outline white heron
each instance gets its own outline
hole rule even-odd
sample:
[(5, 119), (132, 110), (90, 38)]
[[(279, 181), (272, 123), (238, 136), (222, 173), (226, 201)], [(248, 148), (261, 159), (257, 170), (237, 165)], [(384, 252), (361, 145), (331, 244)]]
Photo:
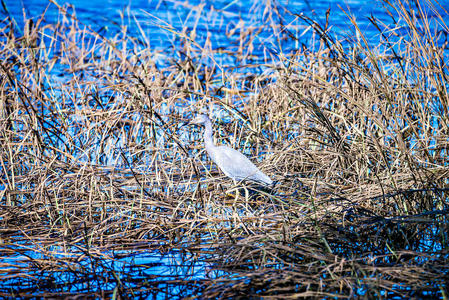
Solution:
[(211, 121), (208, 116), (201, 114), (189, 123), (190, 124), (204, 125), (205, 129), (204, 134), (205, 149), (212, 160), (221, 170), (224, 174), (232, 179), (236, 182), (246, 180), (251, 181), (264, 186), (272, 186), (273, 182), (269, 177), (260, 170), (244, 155), (238, 151), (227, 146), (218, 146), (214, 145), (212, 136), (213, 134)]

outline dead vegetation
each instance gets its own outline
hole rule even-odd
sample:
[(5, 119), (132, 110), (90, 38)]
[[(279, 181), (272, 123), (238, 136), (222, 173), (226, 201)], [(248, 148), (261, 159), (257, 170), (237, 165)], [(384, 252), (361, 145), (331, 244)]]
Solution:
[[(83, 26), (61, 6), (58, 24), (46, 24), (43, 17), (28, 21), (20, 35), (9, 18), (1, 22), (0, 140), (1, 198), (0, 275), (6, 283), (0, 290), (1, 295), (26, 297), (64, 295), (129, 298), (160, 295), (209, 298), (258, 296), (273, 297), (447, 297), (449, 152), (447, 15), (429, 14), (417, 3), (384, 1), (392, 17), (391, 25), (370, 19), (379, 31), (379, 43), (372, 44), (353, 20), (354, 38), (336, 39), (331, 28), (299, 14), (295, 17), (317, 39), (314, 49), (305, 47), (280, 55), (250, 60), (257, 35), (263, 30), (272, 30), (280, 44), (295, 37), (288, 26), (279, 21), (281, 7), (267, 7), (265, 27), (230, 30), (227, 37), (238, 46), (225, 51), (197, 42), (191, 32), (179, 32), (174, 57), (155, 60), (157, 51), (146, 46), (144, 37), (127, 36), (126, 31), (108, 39)], [(226, 195), (234, 186), (206, 159), (200, 135), (192, 128), (179, 126), (201, 108), (213, 108), (217, 143), (227, 143), (253, 157), (263, 157), (258, 165), (278, 183), (273, 192), (240, 193), (237, 199)], [(120, 270), (110, 264), (131, 253), (180, 252), (185, 266), (201, 261), (214, 276), (201, 273), (199, 280), (181, 268), (176, 278), (159, 278), (155, 265), (127, 261)], [(226, 55), (234, 64), (221, 65), (217, 57)]]

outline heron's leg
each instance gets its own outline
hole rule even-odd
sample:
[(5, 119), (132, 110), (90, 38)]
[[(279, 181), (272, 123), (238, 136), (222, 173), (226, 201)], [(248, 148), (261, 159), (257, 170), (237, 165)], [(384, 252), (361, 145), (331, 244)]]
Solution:
[(244, 190), (245, 197), (244, 201), (245, 203), (245, 208), (248, 209), (248, 205), (250, 197), (249, 190), (245, 184), (243, 184), (243, 181), (238, 181), (240, 182), (236, 183), (235, 182), (237, 191), (236, 196), (234, 201), (234, 205), (235, 203), (240, 194), (240, 187), (238, 187), (238, 184), (240, 184), (242, 189)]
[(226, 193), (221, 183), (218, 183), (218, 186), (222, 193), (226, 194)]
[(236, 191), (233, 205), (234, 207), (239, 197), (239, 190), (237, 185), (237, 181), (234, 179), (233, 179), (235, 191)]
[(232, 198), (235, 200), (233, 201), (235, 204), (236, 193), (232, 194), (233, 191), (235, 191), (235, 181), (233, 179), (234, 185), (234, 186), (232, 186), (228, 187), (224, 193), (225, 193), (228, 198)]

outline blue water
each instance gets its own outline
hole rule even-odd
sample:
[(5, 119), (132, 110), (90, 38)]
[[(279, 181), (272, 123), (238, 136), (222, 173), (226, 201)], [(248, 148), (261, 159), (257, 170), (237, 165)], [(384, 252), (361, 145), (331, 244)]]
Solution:
[[(274, 11), (265, 11), (265, 1), (248, 0), (240, 1), (204, 1), (192, 0), (188, 1), (138, 0), (121, 1), (117, 0), (96, 1), (90, 0), (79, 0), (65, 1), (57, 0), (58, 4), (72, 11), (70, 4), (76, 9), (76, 16), (82, 23), (107, 36), (115, 33), (114, 26), (128, 26), (130, 31), (134, 33), (140, 32), (135, 23), (140, 25), (148, 38), (157, 45), (164, 47), (167, 41), (164, 37), (172, 37), (170, 33), (165, 30), (161, 30), (160, 25), (169, 25), (178, 30), (187, 27), (191, 29), (195, 28), (198, 34), (205, 37), (207, 32), (213, 33), (211, 37), (213, 42), (220, 46), (226, 46), (225, 29), (241, 21), (247, 25), (260, 25), (266, 15)], [(319, 1), (295, 0), (288, 1), (280, 0), (281, 7), (296, 14), (303, 14), (320, 21), (323, 26), (325, 22), (326, 11), (330, 9), (330, 22), (334, 31), (347, 32), (350, 22), (347, 15), (352, 15), (357, 21), (362, 32), (368, 35), (378, 33), (369, 22), (368, 17), (374, 16), (381, 21), (389, 20), (382, 4), (378, 1), (371, 1), (368, 6), (366, 1), (360, 0), (341, 1), (337, 0)], [(48, 7), (46, 21), (51, 23), (58, 19), (58, 7), (46, 0), (3, 0), (7, 8), (18, 24), (19, 28), (23, 28), (24, 15), (28, 18), (36, 18)], [(282, 9), (278, 12), (289, 23), (295, 24), (296, 16), (291, 16)], [(440, 1), (436, 8), (441, 13), (449, 9), (449, 1)], [(432, 17), (431, 9), (426, 9)], [(3, 8), (1, 13), (6, 14)], [(298, 32), (298, 38), (302, 32)]]
[[(191, 0), (187, 1), (141, 0), (120, 1), (116, 0), (103, 1), (75, 0), (67, 2), (58, 0), (58, 5), (53, 4), (46, 0), (3, 0), (4, 5), (0, 10), (2, 17), (9, 16), (15, 20), (17, 32), (23, 31), (25, 19), (31, 19), (37, 23), (41, 14), (46, 10), (44, 22), (53, 23), (63, 20), (58, 10), (58, 6), (63, 7), (69, 14), (79, 20), (81, 24), (108, 38), (120, 39), (125, 31), (127, 38), (132, 37), (140, 41), (141, 47), (147, 47), (158, 53), (153, 58), (158, 66), (166, 66), (169, 59), (183, 59), (184, 55), (182, 47), (183, 43), (187, 43), (197, 50), (202, 51), (209, 44), (212, 50), (222, 49), (232, 53), (243, 53), (243, 58), (238, 64), (243, 65), (258, 64), (257, 69), (245, 70), (251, 72), (264, 72), (263, 63), (273, 63), (277, 57), (303, 47), (311, 49), (318, 47), (319, 38), (310, 27), (310, 24), (299, 16), (305, 16), (317, 21), (321, 28), (326, 28), (326, 13), (329, 9), (329, 31), (334, 40), (349, 40), (360, 39), (360, 35), (351, 23), (350, 17), (356, 21), (364, 37), (373, 45), (378, 44), (382, 36), (368, 18), (374, 16), (379, 24), (393, 24), (381, 1), (371, 1), (368, 6), (364, 0), (331, 1), (284, 0), (278, 1), (279, 5), (266, 7), (267, 1), (246, 0), (242, 1), (207, 1)], [(213, 58), (203, 59), (201, 63), (233, 71), (237, 64), (235, 58), (231, 55), (215, 52)], [(445, 11), (449, 11), (449, 1), (441, 1), (440, 6), (436, 4), (436, 9), (446, 19)], [(240, 47), (241, 35), (252, 40), (252, 48)], [(395, 19), (396, 24), (391, 27), (399, 27), (395, 32), (406, 36), (406, 32), (401, 32), (402, 19)], [(280, 23), (279, 18), (285, 26), (281, 28), (271, 25)], [(424, 8), (431, 16), (435, 15), (430, 8)], [(344, 47), (353, 45), (351, 41), (342, 43)], [(262, 30), (254, 35), (253, 29)], [(190, 44), (190, 37), (196, 42)], [(291, 38), (286, 38), (286, 31)], [(283, 33), (281, 37), (279, 33), (281, 29)], [(442, 38), (440, 43), (446, 42)]]
[[(128, 34), (137, 37), (144, 37), (151, 48), (167, 50), (167, 46), (174, 44), (178, 36), (172, 32), (182, 33), (185, 27), (188, 32), (195, 31), (195, 39), (201, 43), (209, 36), (213, 48), (237, 48), (228, 32), (235, 29), (234, 35), (238, 36), (241, 32), (239, 24), (244, 27), (259, 26), (266, 22), (271, 13), (274, 20), (279, 20), (272, 8), (265, 10), (265, 1), (203, 1), (193, 0), (189, 1), (133, 0), (124, 1), (114, 0), (104, 1), (74, 0), (70, 2), (76, 10), (76, 18), (83, 24), (105, 36), (110, 37), (114, 36), (126, 26)], [(367, 5), (365, 1), (310, 1), (300, 0), (286, 1), (280, 1), (281, 5), (277, 12), (285, 19), (286, 28), (296, 37), (298, 41), (285, 40), (279, 45), (275, 38), (276, 33), (271, 30), (267, 24), (266, 28), (259, 34), (254, 42), (256, 54), (262, 54), (262, 48), (278, 52), (300, 47), (302, 43), (310, 46), (311, 38), (311, 31), (307, 31), (304, 22), (299, 20), (297, 16), (290, 14), (287, 10), (295, 14), (303, 14), (320, 22), (324, 28), (326, 17), (326, 11), (330, 8), (330, 23), (334, 33), (350, 36), (354, 35), (347, 14), (355, 16), (361, 30), (368, 36), (374, 38), (377, 32), (368, 20), (368, 16), (374, 15), (381, 21), (389, 20), (379, 2), (374, 1)], [(45, 21), (49, 23), (57, 22), (59, 16), (57, 6), (45, 0), (3, 0), (8, 10), (2, 9), (2, 14), (7, 15), (7, 11), (16, 21), (18, 30), (23, 30), (24, 15), (36, 21), (38, 16), (47, 8)], [(73, 8), (61, 0), (57, 2), (73, 14)]]
[[(148, 35), (150, 39), (155, 41), (165, 35), (157, 36), (159, 30), (158, 25), (170, 25), (177, 29), (184, 27), (194, 28), (197, 22), (197, 31), (201, 33), (210, 31), (216, 34), (212, 38), (218, 41), (223, 37), (223, 29), (229, 25), (236, 24), (241, 20), (248, 25), (259, 25), (264, 13), (271, 13), (265, 11), (265, 1), (204, 1), (192, 0), (188, 1), (134, 0), (123, 1), (115, 0), (97, 1), (81, 0), (63, 1), (57, 0), (58, 4), (71, 10), (67, 3), (72, 4), (76, 9), (76, 17), (84, 24), (97, 31), (113, 27), (112, 23), (129, 26), (132, 32), (137, 32), (133, 18), (142, 26), (144, 32)], [(381, 4), (375, 1), (366, 6), (366, 1), (340, 1), (336, 0), (326, 1), (308, 1), (300, 0), (286, 1), (279, 1), (281, 6), (294, 13), (302, 13), (324, 22), (326, 10), (331, 9), (331, 24), (342, 29), (349, 24), (348, 19), (342, 9), (349, 10), (351, 14), (357, 16), (357, 20), (362, 22), (361, 27), (363, 31), (368, 23), (366, 17), (373, 14), (377, 17), (385, 15)], [(47, 22), (54, 22), (58, 15), (57, 7), (46, 0), (3, 0), (7, 8), (19, 25), (23, 25), (23, 13), (28, 18), (34, 18), (38, 16), (48, 7), (48, 11), (46, 15)], [(284, 11), (279, 11), (283, 17), (287, 16)], [(292, 21), (295, 17), (291, 16), (287, 21)], [(159, 40), (161, 46), (166, 40)], [(105, 30), (105, 35), (112, 34)]]
[[(15, 245), (14, 247), (3, 247), (17, 252), (6, 256), (0, 255), (1, 262), (7, 266), (0, 266), (0, 271), (3, 275), (0, 293), (9, 290), (10, 295), (28, 290), (34, 291), (33, 296), (41, 295), (48, 297), (52, 294), (57, 295), (68, 294), (104, 292), (106, 295), (111, 294), (118, 288), (122, 290), (134, 290), (136, 295), (164, 299), (171, 296), (192, 295), (197, 286), (194, 282), (209, 278), (213, 278), (226, 275), (224, 271), (215, 270), (202, 258), (195, 257), (187, 252), (174, 250), (164, 253), (156, 250), (114, 251), (90, 256), (76, 247), (66, 249), (54, 247), (52, 256), (40, 251), (30, 251), (28, 246)], [(32, 265), (41, 260), (52, 262), (59, 265), (59, 271), (51, 270), (46, 271), (38, 268), (33, 271)], [(21, 278), (15, 275), (15, 270), (28, 270), (27, 275)], [(65, 268), (64, 261), (71, 267)]]

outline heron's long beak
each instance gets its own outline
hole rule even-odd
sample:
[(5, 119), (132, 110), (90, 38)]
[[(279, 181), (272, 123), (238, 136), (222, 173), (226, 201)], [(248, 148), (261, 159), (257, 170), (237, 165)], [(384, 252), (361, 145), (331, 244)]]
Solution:
[(191, 125), (191, 122), (190, 121), (186, 121), (181, 123), (179, 124), (181, 124), (179, 128), (181, 128), (188, 125)]

